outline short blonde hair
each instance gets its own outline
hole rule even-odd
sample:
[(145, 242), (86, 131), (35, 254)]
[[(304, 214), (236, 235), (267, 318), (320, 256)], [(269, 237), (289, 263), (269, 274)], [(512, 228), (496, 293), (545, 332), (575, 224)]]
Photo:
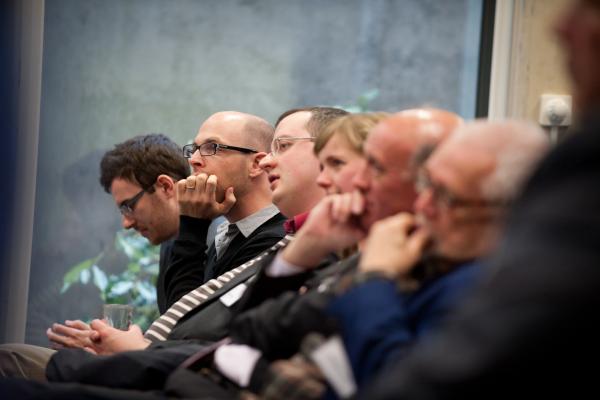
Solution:
[(325, 126), (317, 135), (315, 140), (314, 149), (315, 154), (318, 155), (330, 139), (335, 135), (340, 135), (344, 137), (353, 150), (358, 153), (362, 153), (363, 144), (367, 137), (369, 132), (380, 122), (390, 116), (390, 113), (380, 112), (373, 112), (369, 113), (361, 113), (351, 114), (335, 119)]

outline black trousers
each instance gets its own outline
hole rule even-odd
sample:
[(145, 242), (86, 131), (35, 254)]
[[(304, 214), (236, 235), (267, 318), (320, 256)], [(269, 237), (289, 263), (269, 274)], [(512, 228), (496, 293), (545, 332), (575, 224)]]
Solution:
[(192, 355), (205, 347), (199, 344), (187, 344), (174, 347), (125, 352), (109, 356), (96, 356), (79, 349), (60, 350), (52, 357), (46, 369), (46, 374), (50, 382), (77, 383), (121, 389), (148, 390), (162, 390), (169, 375), (185, 360)]

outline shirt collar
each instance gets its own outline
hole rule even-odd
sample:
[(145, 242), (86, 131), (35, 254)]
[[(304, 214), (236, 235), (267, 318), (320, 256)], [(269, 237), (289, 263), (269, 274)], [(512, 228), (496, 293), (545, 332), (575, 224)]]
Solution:
[(284, 224), (284, 228), (286, 233), (289, 234), (294, 234), (299, 230), (306, 220), (308, 217), (309, 213), (308, 211), (297, 215), (292, 218), (285, 221)]
[[(249, 236), (258, 228), (274, 216), (279, 213), (278, 208), (272, 204), (234, 223), (245, 238)], [(220, 232), (229, 228), (230, 223), (227, 220), (217, 227), (217, 232)]]

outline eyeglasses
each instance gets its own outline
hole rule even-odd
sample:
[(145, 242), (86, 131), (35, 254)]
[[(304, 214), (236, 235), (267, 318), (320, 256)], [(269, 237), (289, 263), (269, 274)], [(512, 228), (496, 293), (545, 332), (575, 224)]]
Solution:
[(288, 150), (297, 141), (307, 140), (310, 141), (315, 141), (315, 138), (311, 137), (281, 137), (273, 140), (271, 146), (271, 154), (276, 155), (281, 154)]
[(194, 153), (198, 150), (202, 156), (211, 156), (216, 154), (218, 150), (224, 149), (237, 151), (243, 153), (257, 153), (258, 151), (252, 149), (234, 146), (228, 145), (212, 142), (207, 142), (200, 145), (194, 143), (183, 146), (183, 156), (186, 158), (191, 158)]
[(508, 205), (507, 201), (478, 199), (468, 199), (459, 197), (452, 193), (447, 189), (432, 182), (428, 174), (425, 170), (419, 170), (416, 176), (415, 183), (416, 192), (420, 194), (427, 190), (431, 190), (433, 200), (436, 204), (437, 207), (444, 207), (448, 209), (463, 207), (503, 207)]
[(130, 217), (133, 213), (136, 205), (139, 200), (140, 200), (144, 193), (146, 193), (147, 189), (143, 189), (131, 198), (123, 201), (119, 206), (119, 210), (122, 215), (125, 216)]

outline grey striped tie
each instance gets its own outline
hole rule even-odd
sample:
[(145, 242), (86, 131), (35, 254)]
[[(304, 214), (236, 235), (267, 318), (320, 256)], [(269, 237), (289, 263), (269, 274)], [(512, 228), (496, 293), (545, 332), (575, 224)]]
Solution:
[(223, 274), (215, 279), (211, 279), (196, 289), (183, 296), (175, 303), (150, 326), (144, 335), (145, 338), (153, 342), (167, 340), (168, 336), (179, 320), (191, 311), (205, 302), (213, 294), (238, 275), (272, 253), (277, 251), (288, 244), (292, 237), (288, 235), (281, 240), (266, 251), (253, 259)]

